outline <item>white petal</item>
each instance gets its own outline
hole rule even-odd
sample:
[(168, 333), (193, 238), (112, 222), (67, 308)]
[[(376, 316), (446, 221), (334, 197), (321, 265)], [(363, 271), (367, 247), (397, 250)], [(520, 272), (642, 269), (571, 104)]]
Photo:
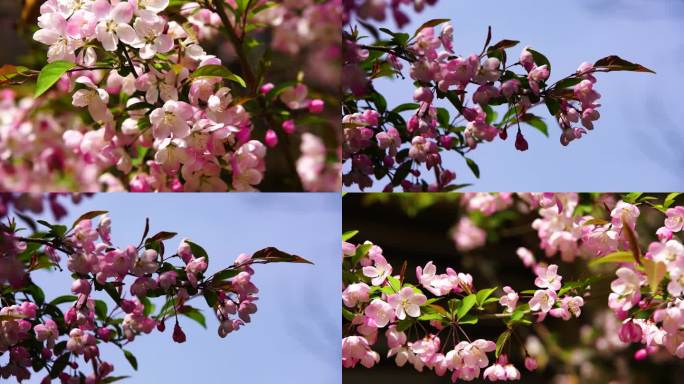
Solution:
[(173, 39), (168, 35), (162, 35), (155, 39), (154, 45), (157, 52), (164, 53), (168, 52), (173, 49)]
[(56, 43), (60, 39), (61, 35), (53, 30), (47, 29), (41, 29), (36, 32), (33, 36), (34, 40), (47, 45), (52, 45)]
[(102, 43), (103, 48), (107, 51), (116, 51), (117, 47), (118, 40), (116, 36), (113, 32), (108, 32), (105, 25), (101, 22), (96, 28), (96, 36), (98, 40)]
[(140, 58), (145, 59), (145, 60), (150, 59), (155, 56), (156, 52), (155, 48), (150, 44), (146, 44), (141, 48), (140, 49), (139, 54)]
[(138, 41), (138, 37), (134, 29), (130, 25), (126, 24), (119, 24), (117, 27), (116, 32), (121, 41), (127, 44), (132, 45)]

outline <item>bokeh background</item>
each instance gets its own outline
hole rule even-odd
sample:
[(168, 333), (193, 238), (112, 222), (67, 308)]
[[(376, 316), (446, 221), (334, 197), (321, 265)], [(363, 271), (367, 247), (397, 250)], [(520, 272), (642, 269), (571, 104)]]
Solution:
[[(516, 58), (523, 47), (529, 45), (546, 55), (552, 63), (551, 82), (574, 72), (582, 61), (593, 62), (612, 53), (653, 69), (658, 75), (624, 72), (600, 73), (596, 90), (602, 94), (600, 113), (602, 117), (588, 135), (564, 148), (559, 143), (560, 129), (545, 109), (538, 110), (549, 126), (549, 139), (531, 127), (523, 128), (530, 149), (526, 152), (516, 151), (512, 138), (482, 145), (470, 155), (480, 165), (481, 179), (475, 178), (457, 152), (444, 156), (445, 165), (457, 172), (457, 184), (474, 183), (465, 190), (488, 191), (593, 191), (636, 190), (668, 191), (684, 189), (684, 179), (681, 174), (684, 158), (680, 149), (684, 141), (684, 126), (679, 119), (680, 94), (684, 81), (681, 66), (684, 61), (684, 0), (590, 0), (556, 1), (535, 0), (505, 1), (490, 0), (468, 1), (441, 0), (434, 6), (427, 6), (420, 15), (410, 11), (411, 23), (403, 29), (409, 33), (426, 21), (437, 18), (451, 18), (454, 28), (456, 54), (466, 55), (481, 50), (489, 25), (493, 30), (493, 43), (502, 39), (521, 40), (520, 46), (508, 50), (510, 58)], [(409, 82), (398, 80), (376, 81), (376, 87), (386, 98), (390, 107), (411, 101), (413, 87)], [(388, 183), (376, 182), (372, 190), (379, 191)], [(391, 29), (397, 28), (388, 17), (386, 24)], [(445, 106), (453, 113), (453, 108), (440, 102), (439, 106)]]
[[(397, 274), (406, 261), (406, 281), (416, 284), (415, 268), (432, 260), (442, 274), (447, 267), (472, 275), (476, 289), (508, 285), (517, 291), (534, 288), (534, 273), (523, 266), (516, 254), (517, 248), (523, 246), (532, 250), (538, 261), (544, 258), (538, 247), (539, 241), (536, 231), (530, 227), (532, 220), (538, 216), (534, 213), (524, 214), (508, 210), (499, 212), (486, 220), (496, 224), (497, 230), (487, 231), (487, 245), (468, 252), (457, 252), (450, 233), (458, 220), (466, 214), (460, 207), (458, 194), (421, 193), (417, 194), (349, 194), (343, 197), (343, 231), (358, 230), (358, 234), (349, 241), (356, 244), (369, 240), (383, 249), (383, 254)], [(684, 373), (684, 361), (661, 354), (637, 363), (631, 358), (636, 348), (632, 347), (601, 351), (596, 346), (608, 345), (618, 337), (616, 331), (607, 338), (603, 331), (604, 326), (615, 323), (611, 312), (606, 314), (610, 278), (591, 287), (592, 297), (587, 298), (580, 318), (567, 321), (549, 318), (535, 329), (535, 334), (554, 348), (546, 348), (552, 358), (545, 369), (530, 373), (522, 366), (518, 342), (509, 351), (511, 358), (521, 372), (521, 383), (586, 384), (621, 384), (680, 383)], [(382, 335), (378, 337), (379, 342), (372, 347), (381, 355), (380, 363), (369, 370), (360, 365), (352, 369), (343, 369), (343, 383), (408, 384), (412, 383), (439, 384), (451, 383), (449, 376), (439, 377), (427, 369), (421, 374), (411, 366), (397, 367), (393, 357), (387, 358), (388, 348)], [(587, 270), (586, 260), (579, 259), (572, 263), (565, 263), (557, 256), (543, 261), (559, 264), (563, 282), (583, 279), (597, 273), (613, 273), (609, 270)], [(471, 339), (483, 337), (495, 340), (505, 327), (500, 321), (487, 320), (474, 325), (463, 326)], [(646, 234), (653, 233), (662, 222), (662, 215), (649, 215), (644, 208), (640, 222), (644, 242), (648, 242)], [(530, 333), (519, 326), (516, 331), (523, 340)], [(485, 383), (481, 379), (473, 383)]]
[[(187, 342), (178, 345), (171, 340), (172, 323), (163, 334), (158, 332), (140, 336), (127, 347), (138, 359), (139, 371), (134, 371), (117, 347), (103, 348), (100, 355), (114, 364), (116, 375), (132, 375), (124, 384), (176, 383), (337, 383), (341, 382), (339, 337), (341, 330), (337, 298), (339, 294), (340, 194), (151, 194), (107, 193), (85, 198), (79, 205), (67, 205), (69, 216), (60, 221), (69, 225), (82, 213), (93, 210), (108, 210), (112, 219), (112, 242), (118, 245), (137, 244), (142, 234), (146, 217), (150, 218), (150, 235), (162, 230), (177, 232), (179, 236), (165, 242), (167, 251), (176, 249), (182, 237), (187, 237), (205, 248), (210, 257), (209, 274), (231, 264), (239, 253), (251, 253), (270, 245), (311, 260), (315, 265), (281, 263), (256, 266), (253, 280), (259, 289), (258, 311), (252, 318), (252, 323), (222, 339), (217, 336), (218, 322), (202, 301), (195, 304), (206, 315), (208, 330), (191, 320), (181, 318), (181, 324), (187, 335)], [(44, 289), (48, 301), (69, 291), (71, 280), (68, 273), (39, 271), (33, 275), (34, 281)], [(40, 383), (40, 377), (35, 375), (28, 383)], [(47, 213), (41, 216), (52, 222), (53, 218)], [(111, 302), (105, 295), (101, 299)]]

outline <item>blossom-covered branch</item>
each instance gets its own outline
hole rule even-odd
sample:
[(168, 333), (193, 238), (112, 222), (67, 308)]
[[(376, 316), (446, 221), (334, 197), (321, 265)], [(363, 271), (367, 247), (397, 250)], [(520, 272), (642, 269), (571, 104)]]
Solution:
[[(518, 41), (505, 39), (493, 44), (491, 27), (488, 32), (481, 52), (468, 55), (457, 53), (454, 48), (454, 30), (448, 19), (434, 19), (426, 22), (412, 34), (376, 27), (365, 22), (358, 25), (351, 21), (344, 33), (343, 162), (350, 164), (343, 178), (345, 186), (356, 186), (362, 190), (373, 185), (374, 180), (390, 180), (383, 189), (388, 192), (399, 186), (405, 191), (447, 191), (463, 187), (454, 183), (457, 173), (443, 162), (444, 153), (452, 151), (461, 155), (476, 177), (480, 175), (479, 167), (468, 155), (480, 145), (497, 139), (506, 140), (512, 130), (515, 134), (515, 148), (523, 152), (529, 148), (522, 129), (533, 128), (548, 136), (548, 127), (540, 115), (532, 111), (538, 107), (547, 109), (561, 127), (560, 143), (566, 145), (592, 130), (599, 117), (600, 95), (595, 88), (598, 73), (616, 71), (653, 72), (647, 68), (612, 55), (591, 63), (583, 62), (576, 71), (551, 83), (551, 63), (543, 54), (529, 47), (523, 48), (514, 60), (509, 57), (509, 49), (519, 45)], [(379, 79), (410, 78), (414, 87), (411, 101), (391, 108), (384, 97), (374, 86)], [(434, 173), (433, 177), (424, 177), (425, 170)]]
[[(218, 336), (224, 337), (251, 322), (252, 315), (257, 311), (258, 289), (252, 281), (255, 265), (278, 262), (309, 263), (306, 259), (269, 247), (251, 254), (240, 254), (233, 264), (211, 275), (207, 274), (209, 255), (201, 246), (187, 239), (181, 240), (176, 251), (166, 251), (165, 242), (177, 234), (165, 231), (149, 236), (149, 220), (145, 225), (139, 244), (120, 247), (111, 242), (111, 220), (105, 211), (94, 211), (83, 214), (71, 227), (39, 220), (42, 230), (27, 236), (22, 234), (15, 220), (10, 220), (0, 228), (0, 355), (9, 354), (7, 364), (0, 367), (0, 377), (27, 380), (35, 373), (45, 371), (42, 382), (47, 383), (54, 379), (67, 383), (109, 383), (125, 378), (112, 375), (114, 368), (100, 352), (101, 345), (109, 344), (119, 347), (134, 369), (138, 368), (137, 359), (125, 348), (140, 336), (155, 331), (164, 332), (169, 321), (173, 326), (171, 338), (179, 344), (187, 340), (181, 324), (183, 317), (195, 321), (206, 328), (206, 320), (200, 309), (190, 304), (191, 299), (202, 298), (218, 321)], [(33, 272), (42, 269), (68, 271), (72, 277), (71, 293), (47, 301), (39, 281), (33, 279)], [(163, 299), (157, 310), (154, 302), (158, 297)]]
[[(18, 163), (1, 174), (4, 189), (76, 190), (80, 191), (117, 190), (144, 191), (253, 191), (263, 184), (267, 189), (324, 191), (339, 190), (338, 132), (332, 117), (336, 102), (335, 73), (339, 71), (340, 0), (320, 1), (211, 0), (193, 1), (145, 0), (88, 0), (73, 2), (49, 0), (40, 5), (39, 28), (32, 38), (48, 47), (47, 65), (39, 71), (6, 64), (0, 71), (0, 85), (17, 84), (36, 78), (35, 98), (20, 99), (14, 91), (3, 91), (2, 127), (13, 139), (1, 144)], [(280, 71), (276, 58), (294, 59), (298, 67)], [(71, 107), (65, 107), (63, 97), (69, 95)], [(37, 139), (27, 140), (27, 132), (34, 132)], [(272, 169), (273, 177), (268, 177), (267, 168)], [(220, 57), (229, 57), (227, 65)]]

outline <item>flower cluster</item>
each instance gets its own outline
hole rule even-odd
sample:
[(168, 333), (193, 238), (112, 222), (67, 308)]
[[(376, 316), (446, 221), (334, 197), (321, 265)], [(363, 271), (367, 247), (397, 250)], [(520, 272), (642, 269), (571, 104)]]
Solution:
[[(676, 234), (681, 231), (684, 207), (676, 206), (664, 210), (665, 216), (664, 225), (657, 230), (656, 235), (659, 240), (651, 242), (642, 259), (637, 258), (641, 251), (635, 249), (636, 260), (620, 259), (624, 263), (615, 273), (616, 277), (610, 284), (611, 293), (608, 298), (608, 306), (622, 322), (619, 332), (619, 339), (626, 343), (638, 343), (643, 346), (635, 354), (635, 358), (640, 360), (663, 349), (680, 359), (684, 357), (684, 267), (684, 246)], [(623, 206), (623, 218), (635, 222), (640, 210), (635, 205)]]
[[(337, 139), (332, 120), (322, 115), (332, 108), (321, 98), (329, 96), (320, 84), (334, 82), (339, 60), (339, 29), (340, 1), (259, 2), (237, 3), (231, 1), (197, 2), (169, 5), (169, 0), (87, 0), (75, 2), (49, 0), (41, 5), (35, 40), (48, 46), (48, 64), (38, 76), (39, 95), (56, 82), (60, 92), (48, 94), (48, 99), (69, 93), (73, 107), (87, 109), (87, 114), (68, 114), (59, 120), (49, 116), (28, 116), (27, 110), (45, 102), (24, 100), (14, 106), (12, 94), (3, 101), (18, 112), (0, 120), (0, 128), (11, 140), (3, 144), (5, 157), (25, 158), (27, 163), (10, 170), (5, 188), (35, 189), (38, 184), (45, 190), (57, 189), (155, 191), (254, 191), (268, 176), (266, 163), (270, 156), (285, 158), (287, 165), (274, 167), (274, 176), (291, 173), (289, 189), (339, 190), (340, 179), (330, 177), (339, 163), (332, 141)], [(266, 54), (257, 69), (250, 61), (250, 51), (263, 43), (250, 35), (258, 32), (272, 32), (272, 49), (287, 55), (306, 55), (319, 64), (299, 73), (296, 80), (265, 79), (271, 63)], [(219, 49), (240, 67), (239, 75), (225, 67), (221, 58), (204, 50), (221, 29), (226, 32), (228, 45)], [(310, 135), (302, 145), (309, 150), (297, 164), (295, 154), (302, 134)], [(312, 140), (317, 142), (316, 153), (326, 154), (322, 157), (311, 155)], [(72, 185), (59, 186), (65, 176)], [(305, 84), (304, 75), (312, 79)]]
[[(342, 119), (344, 132), (343, 161), (351, 165), (343, 178), (345, 186), (355, 185), (362, 189), (372, 186), (374, 178), (378, 180), (389, 179), (385, 191), (400, 187), (405, 191), (422, 191), (451, 190), (459, 187), (451, 183), (456, 179), (456, 173), (443, 164), (443, 155), (451, 150), (461, 155), (478, 178), (480, 169), (467, 155), (481, 144), (499, 139), (506, 140), (511, 129), (516, 131), (514, 147), (522, 152), (529, 148), (522, 130), (523, 126), (533, 128), (548, 136), (548, 127), (541, 117), (530, 111), (542, 105), (557, 119), (562, 130), (560, 141), (564, 146), (588, 132), (599, 117), (599, 94), (595, 91), (596, 73), (620, 70), (645, 72), (649, 69), (614, 56), (605, 57), (594, 64), (582, 63), (576, 72), (554, 83), (550, 83), (551, 64), (543, 54), (529, 47), (523, 48), (516, 62), (509, 63), (507, 49), (517, 46), (518, 41), (504, 40), (490, 45), (491, 30), (481, 54), (459, 55), (454, 51), (454, 28), (445, 18), (426, 22), (412, 35), (380, 29), (390, 37), (370, 45), (361, 43), (363, 37), (357, 28), (344, 35), (345, 60), (343, 72), (344, 110)], [(373, 80), (384, 77), (407, 77), (414, 83), (413, 100), (389, 110), (386, 100), (373, 86)], [(456, 116), (451, 116), (449, 110), (439, 106), (439, 99), (447, 100), (456, 110)], [(498, 123), (496, 107), (505, 106)], [(422, 173), (426, 171), (435, 173), (430, 182)]]
[[(406, 283), (404, 275), (393, 275), (394, 269), (384, 256), (381, 248), (369, 242), (357, 245), (343, 242), (343, 271), (342, 311), (345, 321), (345, 334), (342, 340), (342, 364), (346, 369), (360, 364), (369, 368), (379, 362), (380, 354), (372, 349), (383, 332), (389, 349), (386, 357), (394, 357), (397, 366), (409, 364), (419, 371), (431, 370), (440, 377), (449, 373), (453, 382), (460, 380), (470, 381), (481, 377), (491, 381), (520, 380), (520, 373), (502, 350), (517, 327), (524, 327), (544, 320), (548, 315), (565, 320), (580, 316), (584, 298), (575, 294), (575, 288), (564, 286), (557, 265), (534, 264), (533, 268), (536, 278), (533, 283), (539, 289), (517, 292), (508, 286), (503, 288), (503, 296), (496, 297), (497, 288), (476, 289), (471, 274), (457, 272), (451, 268), (440, 274), (432, 261), (416, 269), (416, 284)], [(495, 340), (483, 339), (471, 340), (464, 327), (491, 319), (502, 319), (507, 329)], [(531, 370), (536, 369), (536, 360), (526, 353), (523, 357), (525, 367)]]
[[(684, 359), (684, 335), (681, 330), (681, 319), (684, 308), (684, 246), (676, 235), (683, 230), (684, 216), (684, 206), (672, 206), (679, 193), (669, 194), (662, 204), (650, 203), (655, 198), (637, 193), (630, 194), (623, 200), (615, 201), (610, 197), (602, 197), (599, 201), (607, 210), (607, 219), (583, 213), (579, 195), (574, 193), (554, 193), (532, 194), (517, 194), (528, 210), (538, 208), (539, 217), (533, 221), (532, 226), (537, 232), (540, 241), (539, 245), (548, 258), (560, 254), (562, 261), (573, 262), (578, 256), (589, 260), (593, 264), (617, 263), (621, 265), (615, 273), (616, 278), (611, 282), (608, 306), (622, 322), (618, 335), (621, 343), (640, 343), (644, 346), (636, 352), (635, 357), (641, 360), (663, 348), (673, 355)], [(482, 210), (491, 214), (512, 206), (513, 202), (508, 194), (464, 194), (463, 201), (470, 211)], [(662, 223), (652, 236), (658, 240), (649, 243), (646, 253), (640, 250), (637, 223), (646, 202), (663, 216)], [(526, 265), (535, 268), (534, 257), (529, 250), (522, 248), (517, 252)], [(554, 297), (538, 291), (534, 295), (543, 301)], [(506, 204), (490, 210), (493, 201), (508, 200)], [(469, 233), (483, 230), (474, 226)]]
[[(9, 354), (8, 362), (0, 368), (2, 378), (14, 377), (17, 381), (28, 380), (31, 376), (30, 370), (48, 372), (42, 382), (52, 381), (98, 383), (116, 379), (111, 374), (115, 368), (100, 353), (101, 346), (107, 343), (121, 348), (129, 361), (136, 359), (123, 347), (140, 336), (157, 330), (164, 333), (167, 321), (173, 321), (172, 339), (180, 344), (187, 339), (179, 320), (183, 317), (205, 324), (203, 312), (188, 303), (193, 297), (203, 297), (219, 321), (218, 334), (223, 337), (249, 323), (253, 314), (257, 311), (258, 289), (252, 281), (253, 265), (275, 262), (308, 262), (270, 247), (251, 254), (239, 254), (234, 264), (211, 275), (207, 274), (209, 257), (203, 248), (187, 239), (181, 241), (176, 252), (166, 256), (164, 241), (174, 237), (174, 233), (164, 231), (147, 238), (147, 229), (140, 244), (117, 247), (111, 243), (111, 220), (104, 210), (83, 214), (70, 229), (63, 225), (42, 222), (50, 231), (30, 237), (20, 237), (14, 221), (2, 226), (2, 263), (0, 285), (3, 289), (0, 308), (0, 355)], [(71, 295), (59, 296), (46, 303), (44, 293), (29, 275), (37, 269), (62, 269), (63, 264), (72, 275)], [(89, 373), (78, 369), (80, 358), (92, 365), (93, 371)], [(6, 276), (5, 260), (11, 262), (18, 274)], [(165, 298), (158, 312), (154, 313), (154, 298)], [(97, 298), (97, 292), (105, 292), (111, 301)], [(99, 223), (92, 221), (100, 215)]]

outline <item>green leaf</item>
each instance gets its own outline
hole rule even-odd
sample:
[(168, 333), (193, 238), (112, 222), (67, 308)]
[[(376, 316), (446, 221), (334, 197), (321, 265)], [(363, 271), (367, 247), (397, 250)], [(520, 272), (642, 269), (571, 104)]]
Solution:
[(498, 287), (494, 287), (494, 288), (483, 289), (478, 291), (476, 295), (476, 301), (478, 305), (478, 306), (482, 306), (489, 297), (490, 296), (498, 289)]
[(450, 115), (448, 110), (444, 108), (439, 107), (438, 109), (437, 107), (437, 119), (439, 123), (442, 127), (448, 128), (450, 125)]
[(58, 357), (55, 361), (50, 372), (50, 377), (54, 379), (58, 377), (62, 372), (66, 366), (68, 362), (71, 355), (69, 352), (66, 353)]
[(505, 49), (509, 48), (514, 47), (519, 44), (519, 41), (513, 40), (508, 40), (504, 39), (491, 46), (488, 49), (488, 53), (490, 50), (492, 51), (500, 49)]
[(470, 325), (478, 323), (479, 319), (475, 314), (471, 313), (469, 313), (459, 320), (459, 324), (462, 325), (470, 324)]
[(342, 307), (342, 314), (345, 319), (350, 322), (353, 321), (353, 320), (355, 316), (351, 311), (344, 307)]
[(643, 193), (641, 192), (632, 192), (623, 196), (622, 200), (627, 203), (632, 204), (636, 203), (636, 202)]
[(669, 194), (668, 194), (665, 199), (663, 204), (663, 208), (667, 209), (668, 208), (674, 203), (676, 198), (683, 193), (674, 192)]
[(572, 87), (580, 83), (583, 79), (580, 77), (569, 77), (559, 81), (555, 84), (554, 89), (563, 89), (567, 88)]
[(34, 97), (36, 98), (40, 96), (50, 89), (65, 73), (76, 66), (74, 63), (66, 61), (56, 61), (46, 65), (40, 72), (37, 79)]
[(522, 116), (521, 121), (537, 129), (547, 137), (549, 137), (547, 124), (539, 117), (530, 113), (528, 113)]
[(245, 81), (239, 76), (235, 74), (225, 67), (221, 65), (207, 65), (197, 69), (191, 74), (190, 78), (205, 77), (221, 77), (235, 82), (239, 84), (243, 87), (247, 87)]
[(212, 308), (214, 308), (218, 301), (218, 297), (217, 293), (211, 290), (204, 290), (203, 295), (208, 306)]
[(79, 297), (72, 295), (62, 295), (52, 300), (49, 304), (54, 305), (56, 305), (64, 303), (76, 301)]
[(556, 98), (550, 97), (546, 97), (544, 100), (546, 106), (550, 114), (554, 116), (557, 116), (560, 111), (560, 103)]
[(460, 319), (464, 317), (473, 307), (476, 303), (477, 301), (477, 297), (475, 294), (471, 294), (465, 297), (464, 297), (460, 307), (458, 308), (457, 315), (457, 319)]
[(100, 300), (95, 300), (95, 312), (98, 318), (102, 320), (106, 319), (108, 314), (108, 310), (107, 305), (104, 301)]
[(268, 247), (254, 253), (252, 257), (254, 259), (259, 259), (264, 260), (270, 263), (279, 262), (296, 263), (315, 264), (300, 256), (287, 253), (280, 250), (274, 247)]
[(362, 258), (366, 255), (373, 245), (373, 244), (369, 243), (365, 243), (358, 246), (356, 249), (355, 255), (352, 258), (352, 264), (355, 265)]
[(343, 233), (342, 236), (342, 241), (347, 241), (360, 232), (357, 230), (351, 230), (353, 231), (348, 231)]
[(420, 106), (419, 104), (415, 103), (405, 103), (395, 107), (392, 111), (392, 112), (399, 113), (411, 110), (417, 110)]
[(199, 324), (204, 328), (206, 329), (206, 321), (205, 317), (198, 309), (191, 307), (184, 307), (181, 314), (195, 321)]
[(26, 288), (25, 287), (25, 291), (30, 294), (33, 298), (35, 303), (39, 306), (40, 306), (45, 303), (45, 295), (42, 289), (33, 283)]
[(396, 171), (393, 178), (392, 183), (395, 186), (399, 186), (404, 179), (406, 179), (406, 178), (411, 170), (413, 163), (413, 161), (406, 161), (399, 166)]
[(510, 336), (511, 332), (511, 330), (507, 330), (500, 334), (496, 342), (496, 351), (495, 355), (497, 358), (500, 356), (503, 349)]
[(655, 262), (649, 259), (643, 259), (644, 270), (647, 276), (647, 280), (650, 290), (651, 294), (655, 294), (657, 290), (660, 283), (666, 275), (667, 271), (665, 263), (661, 262)]
[(205, 249), (193, 242), (186, 240), (185, 242), (190, 246), (192, 253), (196, 258), (199, 258), (204, 257), (208, 262), (208, 255)]
[(527, 52), (528, 51), (532, 54), (534, 61), (537, 66), (547, 65), (549, 72), (551, 71), (551, 66), (550, 62), (547, 57), (542, 54), (539, 52), (529, 48), (527, 48)]
[(612, 55), (601, 59), (597, 61), (594, 65), (595, 68), (599, 68), (604, 70), (608, 72), (613, 71), (625, 71), (642, 72), (646, 72), (655, 73), (655, 72), (639, 64), (633, 63), (623, 59), (616, 55)]
[(399, 292), (401, 288), (401, 284), (399, 280), (392, 276), (388, 276), (387, 279), (388, 282), (390, 287), (392, 288), (394, 292)]
[(400, 332), (406, 331), (408, 329), (414, 324), (414, 322), (413, 318), (406, 318), (406, 319), (399, 321), (397, 324), (396, 330)]
[(224, 281), (235, 276), (241, 272), (237, 269), (225, 269), (213, 275), (212, 281)]
[(622, 263), (633, 262), (635, 261), (632, 252), (628, 251), (616, 251), (601, 257), (594, 259), (589, 262), (589, 266), (592, 266), (609, 263)]
[(465, 158), (467, 165), (470, 169), (476, 178), (480, 178), (480, 172), (479, 167), (475, 161), (469, 158)]
[(100, 381), (100, 383), (105, 384), (113, 383), (119, 381), (129, 378), (131, 376), (108, 376)]
[(170, 232), (162, 231), (156, 234), (150, 238), (147, 239), (145, 243), (150, 243), (154, 241), (161, 241), (168, 240), (176, 236), (178, 234), (174, 232)]
[(125, 357), (133, 368), (136, 370), (138, 369), (138, 365), (136, 357), (129, 351), (124, 349), (122, 350), (123, 352)]
[(450, 19), (432, 19), (422, 24), (416, 31), (414, 35), (414, 37), (418, 35), (420, 31), (421, 31), (426, 28), (433, 27), (437, 26), (450, 21)]
[(90, 220), (97, 217), (108, 213), (108, 211), (105, 211), (102, 210), (98, 211), (92, 211), (85, 213), (75, 220), (71, 227), (72, 229), (76, 227), (77, 224), (84, 220)]

